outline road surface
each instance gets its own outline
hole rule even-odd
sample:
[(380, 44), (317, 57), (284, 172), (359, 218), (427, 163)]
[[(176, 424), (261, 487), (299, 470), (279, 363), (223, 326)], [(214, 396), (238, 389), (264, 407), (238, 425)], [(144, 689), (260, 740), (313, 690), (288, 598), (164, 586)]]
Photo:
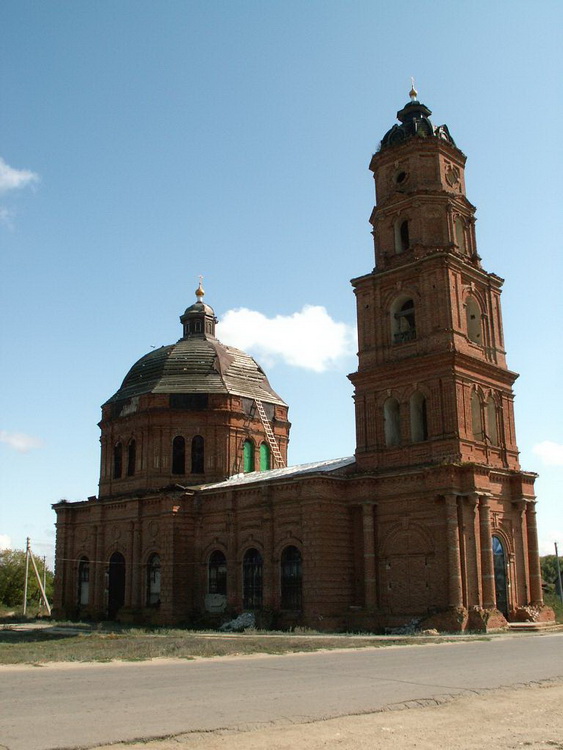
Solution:
[(0, 746), (12, 750), (54, 750), (90, 747), (106, 743), (160, 737), (195, 731), (302, 722), (374, 711), (411, 701), (442, 698), (453, 695), (546, 680), (563, 680), (563, 633), (503, 636), (494, 640), (277, 656), (225, 658), (193, 661), (165, 661), (84, 665), (52, 665), (45, 667), (0, 667)]

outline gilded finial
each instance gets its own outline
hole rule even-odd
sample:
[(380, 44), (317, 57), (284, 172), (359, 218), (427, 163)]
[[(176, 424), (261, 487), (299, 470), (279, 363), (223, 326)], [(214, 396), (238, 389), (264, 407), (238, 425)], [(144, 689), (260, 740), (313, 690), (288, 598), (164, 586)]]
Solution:
[(198, 301), (201, 301), (205, 293), (205, 292), (202, 285), (203, 277), (202, 275), (199, 275), (199, 285), (195, 292)]
[(414, 77), (411, 77), (411, 89), (409, 93), (409, 96), (412, 102), (417, 101), (418, 92), (415, 88), (414, 79)]

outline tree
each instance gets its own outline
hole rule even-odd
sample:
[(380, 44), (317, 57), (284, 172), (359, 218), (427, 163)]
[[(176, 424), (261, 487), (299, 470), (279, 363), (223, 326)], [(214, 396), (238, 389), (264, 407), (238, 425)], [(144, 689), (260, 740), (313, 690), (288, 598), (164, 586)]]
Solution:
[[(560, 595), (558, 580), (558, 574), (556, 556), (554, 555), (548, 555), (540, 558), (542, 575), (543, 580), (547, 583), (555, 585), (556, 592)], [(563, 559), (561, 556), (559, 559), (560, 568), (563, 575)]]
[[(0, 550), (0, 604), (9, 607), (21, 606), (23, 601), (25, 581), (26, 557), (25, 551), (17, 550)], [(27, 597), (28, 604), (40, 603), (41, 599), (39, 586), (30, 560)], [(47, 569), (46, 578), (46, 593), (48, 600), (52, 602), (53, 584), (54, 573)], [(43, 573), (43, 560), (34, 555), (35, 563), (41, 576)]]

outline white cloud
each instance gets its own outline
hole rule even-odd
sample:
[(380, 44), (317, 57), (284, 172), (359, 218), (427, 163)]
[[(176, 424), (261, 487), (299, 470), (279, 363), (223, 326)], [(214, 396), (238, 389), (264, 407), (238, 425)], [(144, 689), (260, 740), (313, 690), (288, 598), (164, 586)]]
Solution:
[(10, 537), (4, 534), (0, 534), (0, 550), (9, 549), (11, 549), (11, 541)]
[(257, 358), (261, 357), (270, 364), (280, 360), (290, 365), (319, 372), (323, 372), (345, 357), (356, 352), (355, 329), (347, 324), (334, 321), (323, 306), (305, 305), (301, 311), (287, 316), (279, 315), (273, 318), (268, 318), (261, 313), (244, 308), (230, 310), (225, 313), (217, 327), (218, 336), (224, 343), (256, 354)]
[(563, 444), (550, 441), (544, 441), (532, 447), (534, 454), (538, 455), (544, 464), (550, 466), (563, 466)]
[(35, 173), (29, 170), (24, 169), (20, 170), (10, 167), (0, 156), (0, 193), (4, 193), (10, 191), (20, 189), (39, 181), (39, 176)]
[(4, 443), (19, 452), (25, 453), (32, 449), (42, 447), (43, 441), (39, 438), (21, 433), (9, 432), (5, 430), (0, 430), (0, 442)]

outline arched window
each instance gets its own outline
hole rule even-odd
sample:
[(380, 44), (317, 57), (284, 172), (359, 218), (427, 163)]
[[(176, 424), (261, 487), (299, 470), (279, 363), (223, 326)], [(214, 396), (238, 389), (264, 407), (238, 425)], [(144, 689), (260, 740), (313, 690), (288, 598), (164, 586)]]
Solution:
[(245, 440), (243, 444), (243, 469), (244, 473), (252, 472), (255, 470), (254, 453), (254, 443), (250, 440)]
[(300, 610), (302, 606), (302, 559), (301, 554), (298, 548), (294, 546), (288, 546), (283, 551), (281, 557), (281, 605), (282, 609)]
[(508, 590), (507, 561), (503, 543), (499, 537), (493, 535), (492, 541), (494, 568), (496, 606), (496, 608), (506, 616), (508, 616)]
[(386, 446), (395, 446), (399, 445), (401, 441), (400, 422), (400, 407), (398, 401), (394, 398), (391, 397), (386, 400), (384, 404), (384, 424), (385, 442)]
[(404, 252), (409, 249), (410, 245), (409, 232), (409, 222), (406, 220), (400, 220), (395, 223), (395, 250), (397, 254)]
[(474, 439), (478, 441), (482, 441), (484, 436), (483, 431), (483, 419), (481, 399), (476, 391), (473, 391), (471, 398), (471, 407), (472, 429)]
[(411, 440), (414, 442), (419, 442), (427, 440), (428, 436), (427, 415), (427, 408), (426, 399), (420, 391), (416, 391), (410, 398), (410, 414)]
[(491, 394), (488, 399), (485, 407), (486, 415), (486, 430), (488, 439), (493, 446), (497, 446), (499, 443), (498, 434), (497, 411), (495, 400)]
[(416, 339), (416, 331), (415, 308), (413, 300), (409, 299), (403, 300), (398, 300), (393, 306), (391, 311), (392, 315), (392, 321), (393, 343), (403, 343)]
[(193, 438), (191, 446), (191, 472), (195, 474), (200, 474), (205, 472), (204, 464), (204, 437), (198, 435)]
[(114, 447), (113, 458), (113, 477), (116, 479), (121, 477), (122, 473), (122, 457), (123, 453), (122, 449), (122, 445), (119, 441)]
[(88, 605), (89, 601), (89, 588), (90, 566), (89, 559), (83, 556), (80, 560), (78, 570), (78, 580), (79, 586), (78, 597), (79, 605)]
[(246, 609), (258, 609), (262, 607), (263, 560), (259, 551), (252, 548), (245, 553), (243, 561), (243, 607)]
[(480, 308), (477, 302), (471, 297), (469, 297), (466, 302), (466, 311), (467, 333), (469, 339), (476, 344), (482, 345), (482, 317)]
[(161, 565), (160, 556), (155, 553), (149, 559), (147, 567), (147, 606), (157, 607), (160, 603), (161, 581)]
[(185, 439), (181, 436), (176, 436), (173, 441), (172, 450), (172, 474), (185, 474)]
[(454, 221), (455, 235), (455, 240), (457, 245), (460, 252), (465, 254), (467, 252), (466, 248), (465, 235), (465, 226), (463, 221), (461, 217), (457, 216)]
[(135, 474), (136, 462), (136, 442), (133, 438), (129, 443), (128, 448), (127, 473), (128, 476), (132, 476)]
[(267, 443), (263, 442), (260, 446), (260, 471), (269, 470), (271, 467), (270, 448)]
[(227, 591), (227, 564), (225, 555), (222, 551), (216, 550), (209, 556), (208, 567), (208, 594), (215, 594), (226, 595)]

